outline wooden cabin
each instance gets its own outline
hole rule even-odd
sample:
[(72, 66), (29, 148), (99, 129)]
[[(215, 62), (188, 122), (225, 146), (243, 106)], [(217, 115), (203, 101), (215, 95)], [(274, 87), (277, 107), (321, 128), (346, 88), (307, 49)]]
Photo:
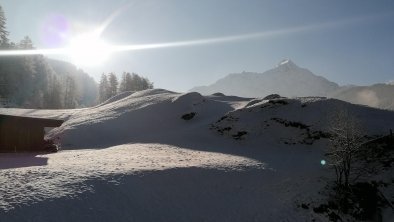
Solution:
[(44, 128), (47, 127), (58, 127), (65, 121), (61, 120), (18, 116), (6, 115), (0, 114), (0, 152), (26, 152), (43, 151), (45, 148), (44, 133), (45, 135)]

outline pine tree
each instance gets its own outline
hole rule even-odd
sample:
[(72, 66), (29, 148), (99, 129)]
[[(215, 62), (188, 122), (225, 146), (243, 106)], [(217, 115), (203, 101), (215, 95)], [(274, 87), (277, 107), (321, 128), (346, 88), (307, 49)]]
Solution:
[(139, 91), (144, 89), (141, 86), (141, 78), (138, 74), (134, 73), (132, 73), (131, 80), (131, 87), (133, 91)]
[(123, 92), (127, 91), (127, 84), (126, 77), (127, 73), (125, 72), (123, 72), (119, 86), (119, 92)]
[(107, 75), (103, 73), (101, 77), (101, 79), (99, 85), (99, 98), (100, 102), (103, 102), (109, 98), (109, 85)]
[(153, 84), (154, 83), (150, 82), (150, 80), (146, 78), (142, 78), (143, 82), (142, 85), (143, 83), (143, 89), (153, 89)]
[(120, 92), (131, 91), (138, 91), (142, 90), (151, 89), (153, 88), (153, 83), (151, 82), (146, 78), (142, 77), (135, 73), (132, 73), (132, 75), (129, 73), (124, 72), (121, 80), (119, 90)]
[(114, 73), (110, 73), (108, 78), (109, 84), (109, 97), (113, 97), (113, 96), (117, 95), (118, 85), (118, 81), (116, 75)]
[(62, 92), (62, 88), (60, 83), (55, 75), (49, 77), (48, 86), (47, 92), (46, 93), (44, 97), (45, 103), (45, 107), (51, 109), (57, 109), (62, 108), (61, 96)]
[(33, 43), (31, 39), (29, 38), (31, 37), (25, 36), (23, 40), (22, 39), (18, 45), (19, 48), (22, 49), (33, 49), (34, 47), (33, 48)]
[(6, 18), (3, 10), (1, 6), (0, 7), (0, 47), (2, 48), (6, 48), (8, 46), (9, 42), (8, 36), (9, 32), (6, 29)]
[(122, 78), (120, 83), (119, 90), (121, 92), (130, 91), (134, 90), (132, 88), (132, 78), (130, 73), (123, 72), (125, 73), (122, 74)]
[(75, 108), (77, 103), (76, 98), (77, 100), (76, 89), (76, 85), (74, 80), (71, 76), (67, 76), (65, 79), (65, 84), (64, 103), (64, 107), (67, 108)]

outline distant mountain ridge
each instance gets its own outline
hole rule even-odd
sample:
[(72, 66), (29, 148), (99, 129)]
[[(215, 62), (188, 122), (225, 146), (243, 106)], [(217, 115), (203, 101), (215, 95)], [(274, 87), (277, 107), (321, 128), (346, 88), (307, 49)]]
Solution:
[(325, 96), (329, 93), (334, 91), (339, 88), (338, 84), (316, 75), (307, 69), (301, 68), (288, 59), (281, 62), (274, 68), (263, 73), (247, 72), (231, 74), (219, 80), (213, 84), (208, 86), (196, 87), (190, 90), (205, 94), (210, 94), (218, 92), (221, 92), (228, 95), (235, 95), (245, 97), (262, 97), (274, 93), (289, 97), (304, 96)]
[(299, 67), (289, 59), (285, 59), (274, 68), (262, 73), (252, 72), (246, 72), (230, 74), (223, 78), (208, 86), (203, 86), (195, 87), (190, 90), (207, 95), (219, 92), (229, 95), (234, 95), (244, 97), (264, 97), (270, 94), (280, 94), (281, 96), (292, 97), (319, 96), (335, 98), (356, 104), (366, 105), (378, 108), (394, 110), (394, 83), (381, 84), (377, 84), (370, 86), (357, 86), (353, 85), (341, 86), (334, 82), (330, 81), (323, 77), (316, 75), (307, 69)]
[(379, 83), (381, 84), (376, 84), (369, 86), (361, 86), (343, 87), (336, 91), (333, 92), (328, 96), (352, 103), (357, 104), (365, 105), (378, 108), (385, 109), (394, 110), (394, 84), (385, 84)]

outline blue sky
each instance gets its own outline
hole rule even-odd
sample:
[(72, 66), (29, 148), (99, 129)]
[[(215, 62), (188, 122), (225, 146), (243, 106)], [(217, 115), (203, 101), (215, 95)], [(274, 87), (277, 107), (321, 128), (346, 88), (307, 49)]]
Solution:
[[(273, 35), (260, 35), (254, 38), (239, 39), (235, 41), (217, 42), (209, 44), (162, 48), (114, 53), (110, 59), (97, 66), (79, 66), (96, 78), (103, 72), (136, 72), (150, 78), (157, 87), (178, 91), (185, 91), (195, 86), (210, 84), (230, 73), (246, 71), (262, 72), (272, 68), (284, 58), (290, 58), (298, 65), (339, 84), (352, 84), (365, 85), (394, 80), (394, 1), (375, 1), (357, 0), (353, 1), (293, 0), (286, 1), (220, 0), (185, 0), (137, 1), (115, 0), (110, 1), (98, 0), (63, 1), (49, 0), (1, 0), (1, 5), (6, 14), (11, 40), (18, 41), (29, 34), (38, 49), (50, 47), (43, 36), (43, 28), (50, 18), (60, 16), (72, 25), (69, 35), (75, 35), (89, 29), (97, 27), (116, 11), (120, 11), (101, 35), (104, 40), (113, 44), (144, 44), (182, 41), (263, 33), (281, 30)], [(60, 55), (55, 57), (67, 60), (70, 58)]]

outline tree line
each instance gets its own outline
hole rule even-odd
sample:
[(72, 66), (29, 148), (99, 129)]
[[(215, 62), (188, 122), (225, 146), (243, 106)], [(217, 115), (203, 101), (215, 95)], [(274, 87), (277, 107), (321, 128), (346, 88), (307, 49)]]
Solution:
[[(21, 55), (17, 56), (0, 56), (0, 107), (5, 106), (23, 108), (45, 108), (49, 109), (72, 108), (92, 106), (98, 103), (104, 101), (120, 92), (131, 91), (138, 91), (153, 88), (153, 83), (146, 78), (134, 73), (124, 72), (121, 77), (120, 82), (114, 73), (102, 74), (99, 85), (86, 73), (82, 70), (69, 63), (55, 60), (47, 58), (42, 55)], [(6, 28), (6, 18), (2, 8), (0, 5), (0, 50), (29, 50), (35, 48), (31, 39), (27, 36), (17, 43), (11, 42), (8, 37), (9, 33)]]
[[(44, 56), (40, 55), (28, 55), (24, 56), (2, 56), (0, 59), (0, 96), (3, 100), (7, 100), (8, 106), (28, 108), (75, 108), (78, 104), (78, 93), (76, 89), (75, 82), (71, 75), (60, 76), (52, 68)], [(34, 49), (33, 43), (27, 36), (17, 44), (10, 42), (2, 36), (0, 47), (3, 50), (21, 50)]]
[[(81, 70), (70, 64), (46, 58), (42, 55), (27, 55), (19, 56), (0, 56), (0, 106), (5, 106), (25, 108), (47, 108), (52, 109), (67, 108), (71, 108), (94, 105), (97, 99), (97, 85), (94, 80)], [(6, 28), (6, 21), (5, 13), (0, 5), (0, 50), (30, 50), (35, 48), (31, 39), (27, 36), (17, 43), (11, 42), (8, 37), (9, 33)]]
[(103, 73), (100, 80), (99, 87), (99, 102), (103, 102), (112, 97), (120, 93), (128, 91), (139, 91), (153, 88), (153, 84), (150, 80), (135, 73), (123, 72), (120, 82), (119, 82), (117, 77), (115, 73), (111, 73), (107, 74)]

